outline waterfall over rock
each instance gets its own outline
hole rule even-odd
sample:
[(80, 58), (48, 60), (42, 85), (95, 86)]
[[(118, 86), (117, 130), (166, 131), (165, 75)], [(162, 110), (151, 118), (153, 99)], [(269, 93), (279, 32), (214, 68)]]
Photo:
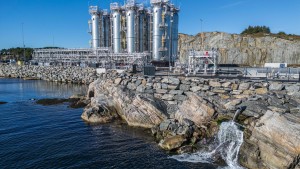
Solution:
[(218, 158), (219, 157), (223, 159), (226, 163), (228, 166), (224, 168), (236, 169), (240, 169), (244, 168), (242, 167), (238, 164), (238, 153), (241, 145), (243, 141), (243, 133), (233, 121), (229, 122), (223, 122), (220, 127), (220, 129), (214, 143), (211, 143), (211, 145), (210, 150), (206, 151), (201, 151), (191, 154), (185, 154), (172, 156), (171, 158), (181, 161), (196, 163), (200, 162), (201, 163), (214, 163)]

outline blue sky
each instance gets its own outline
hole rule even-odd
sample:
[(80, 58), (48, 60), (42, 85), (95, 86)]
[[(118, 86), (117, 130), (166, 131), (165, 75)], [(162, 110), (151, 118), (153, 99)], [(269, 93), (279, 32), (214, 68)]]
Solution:
[[(52, 46), (54, 38), (54, 46), (73, 48), (83, 47), (89, 47), (89, 43), (90, 35), (87, 33), (88, 27), (87, 21), (90, 17), (88, 13), (88, 4), (98, 4), (103, 8), (108, 8), (111, 0), (0, 0), (0, 49), (14, 47), (22, 46), (22, 22), (24, 25), (25, 45), (29, 47), (39, 47)], [(272, 32), (284, 31), (293, 34), (300, 34), (300, 0), (172, 0), (181, 7), (179, 32), (189, 34), (195, 34), (201, 31), (201, 24), (200, 19), (203, 19), (203, 31), (207, 32), (218, 31), (232, 33), (239, 33), (249, 25), (265, 25), (270, 27)], [(146, 2), (149, 4), (149, 0), (138, 0)], [(124, 0), (115, 0), (119, 2), (124, 2)]]

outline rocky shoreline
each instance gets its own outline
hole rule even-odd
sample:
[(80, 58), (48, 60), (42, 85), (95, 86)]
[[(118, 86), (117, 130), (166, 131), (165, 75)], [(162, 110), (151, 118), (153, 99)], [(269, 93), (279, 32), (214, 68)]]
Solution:
[(92, 123), (108, 123), (117, 119), (121, 119), (131, 126), (146, 128), (151, 129), (153, 135), (156, 139), (160, 147), (166, 150), (179, 153), (192, 152), (202, 147), (218, 133), (220, 122), (232, 120), (237, 111), (240, 112), (237, 122), (244, 126), (244, 140), (239, 153), (239, 161), (242, 166), (249, 168), (300, 168), (300, 109), (299, 105), (300, 101), (300, 84), (294, 83), (290, 83), (268, 82), (259, 80), (255, 81), (243, 81), (236, 79), (231, 80), (219, 79), (210, 79), (183, 77), (146, 77), (126, 72), (120, 74), (115, 71), (100, 75), (99, 79), (90, 84), (87, 96), (91, 103), (85, 108), (81, 117), (86, 121)]
[(0, 77), (19, 78), (21, 78), (27, 80), (42, 80), (58, 82), (64, 83), (85, 84), (89, 84), (94, 81), (98, 78), (96, 72), (97, 71), (93, 68), (69, 67), (63, 67), (55, 66), (57, 67), (49, 66), (50, 67), (41, 66), (23, 65), (25, 66), (10, 65), (6, 65), (0, 64)]
[(81, 117), (87, 122), (95, 124), (108, 123), (121, 119), (130, 126), (146, 128), (150, 130), (161, 148), (173, 152), (180, 153), (193, 152), (203, 148), (211, 141), (219, 130), (221, 122), (231, 121), (238, 111), (239, 115), (236, 120), (243, 128), (244, 138), (239, 153), (239, 163), (243, 166), (250, 169), (261, 168), (271, 169), (277, 168), (300, 169), (300, 83), (290, 83), (270, 82), (259, 80), (248, 81), (236, 79), (209, 79), (190, 77), (146, 77), (128, 72), (120, 73), (112, 71), (105, 74), (97, 75), (95, 69), (75, 67), (54, 67), (22, 66), (0, 65), (0, 77), (9, 77), (29, 79), (37, 79), (67, 83), (89, 84), (89, 89), (85, 99), (81, 98), (76, 104), (82, 101), (87, 104)]

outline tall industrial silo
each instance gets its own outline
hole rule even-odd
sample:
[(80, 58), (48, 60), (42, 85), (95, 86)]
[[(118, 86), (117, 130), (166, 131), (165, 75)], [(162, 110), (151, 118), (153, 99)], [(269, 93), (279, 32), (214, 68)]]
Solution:
[(135, 29), (136, 27), (136, 7), (135, 0), (128, 0), (126, 6), (126, 23), (127, 30), (126, 34), (127, 46), (127, 52), (130, 53), (134, 53), (136, 50), (135, 39), (135, 35), (137, 30)]
[(174, 60), (178, 59), (178, 41), (179, 37), (178, 32), (179, 34), (178, 30), (179, 22), (179, 14), (178, 16), (179, 9), (174, 6), (171, 11), (173, 16), (172, 17), (173, 22), (172, 25), (172, 54), (171, 56), (173, 57), (173, 61), (176, 61)]
[(148, 30), (147, 34), (148, 38), (147, 48), (150, 53), (152, 54), (153, 52), (153, 16), (152, 9), (150, 8), (148, 8), (146, 9), (147, 13), (146, 11), (147, 21), (147, 26)]
[(103, 45), (104, 43), (103, 47), (109, 47), (111, 46), (110, 42), (111, 36), (110, 25), (111, 27), (110, 22), (110, 15), (108, 11), (107, 10), (103, 10), (102, 14), (103, 16), (103, 23), (102, 21), (103, 25)]
[(92, 48), (94, 48), (95, 49), (100, 47), (99, 38), (100, 38), (99, 33), (99, 13), (100, 15), (99, 11), (98, 6), (90, 6), (89, 12), (91, 16), (91, 26), (92, 42)]
[(149, 39), (148, 37), (149, 27), (150, 22), (148, 18), (148, 14), (146, 9), (145, 9), (143, 4), (137, 4), (137, 9), (136, 22), (136, 51), (139, 52), (144, 52), (149, 51), (148, 47)]
[(111, 17), (113, 26), (112, 24), (113, 29), (112, 30), (113, 38), (112, 43), (113, 41), (113, 49), (114, 53), (120, 53), (121, 51), (121, 8), (120, 8), (118, 3), (111, 3), (110, 7), (112, 12), (112, 13)]
[(153, 40), (152, 51), (152, 59), (156, 61), (159, 61), (161, 58), (161, 54), (160, 49), (162, 46), (162, 41), (163, 29), (161, 29), (162, 19), (162, 0), (151, 0), (151, 3), (153, 7), (152, 9), (153, 15), (153, 35), (152, 42)]

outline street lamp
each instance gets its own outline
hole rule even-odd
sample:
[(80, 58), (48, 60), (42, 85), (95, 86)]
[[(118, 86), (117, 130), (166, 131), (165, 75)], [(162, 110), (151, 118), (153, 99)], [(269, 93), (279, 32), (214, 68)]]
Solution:
[(203, 19), (200, 19), (201, 25), (201, 48), (204, 48), (203, 39), (202, 32), (203, 34)]
[(23, 48), (23, 55), (24, 59), (23, 57), (24, 61), (26, 57), (25, 54), (25, 48), (24, 35), (24, 23), (22, 23), (22, 34)]
[(203, 30), (202, 31), (203, 26), (202, 28), (203, 21), (204, 20), (200, 19), (201, 25), (201, 34)]
[(173, 43), (171, 42), (173, 42), (172, 37), (172, 33), (173, 19), (171, 19), (170, 27), (170, 31), (169, 46), (169, 70), (172, 71), (171, 59), (172, 51), (172, 47)]

